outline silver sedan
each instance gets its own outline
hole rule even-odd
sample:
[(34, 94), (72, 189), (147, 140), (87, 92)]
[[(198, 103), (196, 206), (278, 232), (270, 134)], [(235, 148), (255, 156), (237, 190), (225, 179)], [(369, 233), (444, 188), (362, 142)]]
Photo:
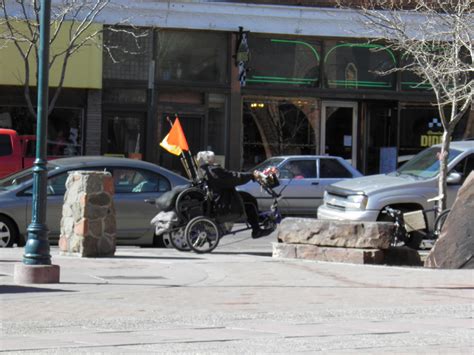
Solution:
[[(304, 155), (302, 156), (278, 156), (270, 158), (266, 160), (252, 169), (262, 171), (270, 167), (276, 167), (280, 172), (280, 186), (275, 190), (281, 193), (282, 197), (279, 203), (279, 207), (282, 214), (289, 215), (303, 215), (316, 216), (318, 206), (322, 204), (325, 188), (331, 184), (343, 180), (363, 176), (360, 172), (354, 168), (346, 161), (340, 157), (328, 156), (312, 156)], [(254, 182), (250, 182), (237, 188), (249, 193), (256, 197), (261, 211), (269, 209), (272, 200), (270, 196), (263, 191), (258, 183)]]
[[(181, 176), (154, 164), (142, 161), (123, 158), (86, 156), (60, 159), (48, 162), (47, 224), (49, 231), (50, 242), (56, 242), (59, 238), (66, 179), (69, 171), (78, 170), (98, 170), (111, 172), (114, 177), (115, 185), (114, 203), (116, 212), (117, 232), (117, 243), (124, 245), (154, 245), (162, 243), (161, 237), (155, 238), (154, 229), (149, 223), (158, 211), (155, 206), (144, 202), (146, 200), (154, 200), (177, 185), (187, 184), (188, 180)], [(27, 236), (27, 228), (31, 220), (32, 190), (32, 169), (27, 169), (0, 180), (0, 247), (8, 247), (14, 244), (23, 245)]]

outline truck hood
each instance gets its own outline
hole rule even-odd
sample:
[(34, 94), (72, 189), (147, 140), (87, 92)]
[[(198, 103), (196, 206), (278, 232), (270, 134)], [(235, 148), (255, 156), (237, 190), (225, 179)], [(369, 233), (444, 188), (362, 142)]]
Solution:
[(343, 190), (362, 193), (366, 195), (370, 195), (384, 190), (391, 189), (401, 186), (406, 187), (410, 185), (416, 185), (427, 181), (425, 180), (419, 180), (413, 177), (406, 175), (397, 176), (393, 175), (380, 174), (378, 175), (372, 175), (341, 181), (331, 185), (326, 189), (329, 191)]

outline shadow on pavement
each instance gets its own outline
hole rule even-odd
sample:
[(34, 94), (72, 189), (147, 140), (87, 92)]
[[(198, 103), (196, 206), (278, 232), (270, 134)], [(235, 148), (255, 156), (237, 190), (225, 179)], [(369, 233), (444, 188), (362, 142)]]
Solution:
[(226, 251), (228, 252), (222, 251), (214, 251), (210, 254), (230, 255), (250, 255), (257, 256), (272, 257), (272, 252), (255, 252), (247, 251), (249, 252), (243, 251)]
[(75, 292), (77, 291), (58, 289), (54, 289), (39, 287), (26, 286), (16, 285), (3, 285), (1, 286), (0, 287), (0, 294), (9, 294), (24, 293), (51, 292)]
[(186, 257), (188, 256), (181, 257), (175, 256), (177, 257), (171, 256), (142, 256), (136, 255), (138, 256), (128, 255), (120, 255), (118, 256), (114, 256), (110, 258), (113, 259), (155, 259), (157, 260), (161, 259), (166, 260), (202, 260), (202, 258), (198, 257)]

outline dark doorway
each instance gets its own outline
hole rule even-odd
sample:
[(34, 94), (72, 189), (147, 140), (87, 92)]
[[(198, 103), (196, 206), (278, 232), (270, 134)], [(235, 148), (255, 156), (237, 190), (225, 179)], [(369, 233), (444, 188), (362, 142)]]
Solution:
[[(395, 105), (389, 103), (384, 105), (376, 104), (368, 104), (367, 109), (368, 117), (366, 139), (365, 143), (366, 147), (366, 156), (364, 170), (364, 174), (368, 175), (388, 172), (387, 167), (396, 168), (397, 156), (389, 152), (396, 152), (397, 146), (397, 110)], [(386, 162), (387, 159), (393, 160), (393, 162)]]

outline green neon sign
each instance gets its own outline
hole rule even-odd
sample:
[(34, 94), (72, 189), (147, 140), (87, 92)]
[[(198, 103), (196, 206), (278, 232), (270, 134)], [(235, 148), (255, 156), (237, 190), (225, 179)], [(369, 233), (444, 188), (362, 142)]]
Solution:
[(401, 82), (402, 86), (408, 87), (414, 89), (430, 89), (432, 88), (431, 84), (427, 83), (413, 82)]
[(379, 82), (369, 81), (349, 80), (329, 80), (328, 83), (340, 87), (342, 86), (347, 87), (372, 87), (387, 88), (391, 88), (392, 84), (389, 82)]
[(385, 46), (374, 44), (353, 43), (342, 43), (344, 44), (339, 44), (331, 48), (325, 56), (324, 61), (325, 62), (327, 61), (328, 57), (331, 53), (333, 51), (337, 49), (338, 48), (344, 47), (357, 48), (366, 48), (370, 49), (373, 48), (382, 49), (388, 53), (392, 60), (395, 66), (396, 64), (396, 59), (394, 54), (390, 49), (383, 47)]

